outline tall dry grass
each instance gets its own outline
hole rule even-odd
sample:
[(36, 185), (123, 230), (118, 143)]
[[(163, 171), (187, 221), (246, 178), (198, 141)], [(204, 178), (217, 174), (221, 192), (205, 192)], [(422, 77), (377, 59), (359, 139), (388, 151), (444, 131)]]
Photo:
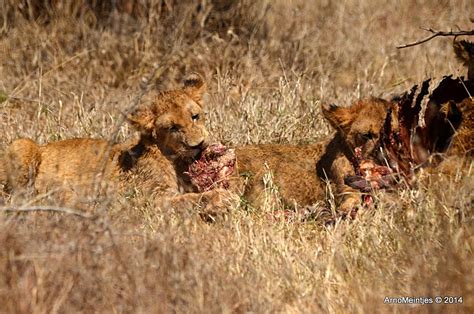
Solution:
[[(279, 1), (228, 1), (206, 0), (197, 2), (165, 1), (116, 1), (116, 8), (107, 1), (3, 1), (0, 16), (0, 61), (1, 121), (2, 147), (18, 137), (30, 137), (42, 143), (72, 137), (111, 137), (122, 113), (140, 93), (144, 80), (154, 73), (149, 82), (152, 89), (173, 87), (188, 71), (199, 71), (206, 76), (210, 88), (207, 106), (208, 126), (214, 137), (230, 145), (271, 142), (307, 143), (327, 137), (331, 132), (318, 111), (321, 101), (345, 105), (368, 95), (387, 96), (403, 91), (426, 77), (464, 73), (452, 55), (450, 38), (441, 38), (407, 50), (396, 50), (395, 45), (425, 36), (419, 27), (472, 29), (472, 1)], [(362, 212), (355, 222), (341, 222), (330, 229), (315, 223), (300, 224), (269, 221), (265, 215), (266, 207), (252, 213), (237, 207), (228, 219), (208, 226), (195, 216), (159, 211), (149, 205), (145, 196), (134, 192), (96, 206), (105, 209), (91, 217), (45, 213), (5, 213), (0, 216), (0, 311), (5, 312), (71, 312), (75, 311), (120, 312), (402, 312), (472, 312), (474, 308), (472, 173), (462, 176), (432, 175), (423, 185), (389, 194), (379, 193), (376, 209)], [(464, 296), (462, 305), (384, 305), (385, 296)], [(118, 128), (121, 141), (134, 133), (125, 123)], [(20, 207), (25, 201), (7, 200), (6, 206)], [(18, 3), (36, 4), (38, 13)], [(127, 10), (126, 3), (137, 5)]]

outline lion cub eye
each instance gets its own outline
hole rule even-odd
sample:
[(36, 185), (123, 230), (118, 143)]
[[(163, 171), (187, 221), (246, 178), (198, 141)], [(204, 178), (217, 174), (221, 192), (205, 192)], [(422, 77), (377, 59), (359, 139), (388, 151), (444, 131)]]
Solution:
[(192, 115), (192, 120), (195, 121), (199, 120), (200, 117), (199, 114), (194, 114), (196, 115)]
[(170, 128), (169, 126), (169, 131), (172, 132), (178, 132), (180, 128), (179, 126), (174, 124), (174, 126), (173, 124)]

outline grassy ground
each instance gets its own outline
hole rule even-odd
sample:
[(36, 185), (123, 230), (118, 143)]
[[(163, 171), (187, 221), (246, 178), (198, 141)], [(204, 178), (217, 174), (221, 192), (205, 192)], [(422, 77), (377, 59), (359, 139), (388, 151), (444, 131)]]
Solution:
[[(64, 5), (35, 13), (15, 6), (16, 1), (5, 0), (0, 16), (0, 126), (2, 147), (18, 137), (30, 137), (40, 142), (76, 137), (111, 137), (118, 127), (119, 140), (134, 134), (127, 124), (117, 125), (123, 111), (137, 98), (145, 81), (159, 89), (175, 86), (188, 71), (203, 72), (210, 87), (207, 105), (208, 127), (214, 137), (230, 145), (253, 143), (305, 143), (325, 138), (332, 132), (320, 116), (319, 103), (328, 102), (344, 105), (370, 95), (389, 97), (426, 78), (465, 73), (453, 56), (450, 38), (439, 38), (411, 49), (397, 50), (394, 46), (426, 36), (419, 27), (472, 29), (472, 1), (281, 1), (237, 2), (204, 0), (196, 4), (156, 0), (128, 14), (98, 8), (91, 10)], [(33, 213), (0, 215), (0, 312), (69, 312), (73, 311), (124, 312), (322, 312), (474, 312), (474, 260), (473, 183), (472, 174), (461, 176), (434, 175), (418, 188), (378, 196), (378, 209), (364, 212), (353, 222), (342, 222), (328, 229), (316, 223), (300, 224), (268, 221), (263, 214), (236, 209), (228, 220), (209, 225), (191, 215), (175, 215), (150, 207), (145, 196), (107, 201), (106, 209), (93, 218), (65, 214)], [(384, 305), (384, 297), (433, 297), (438, 296), (463, 296), (463, 305)]]

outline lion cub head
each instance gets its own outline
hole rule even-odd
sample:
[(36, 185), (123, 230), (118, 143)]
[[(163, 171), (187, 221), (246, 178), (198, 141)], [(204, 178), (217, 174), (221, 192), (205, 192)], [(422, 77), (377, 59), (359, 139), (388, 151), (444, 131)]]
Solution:
[(206, 85), (201, 77), (196, 74), (192, 74), (184, 80), (184, 86), (180, 89), (160, 92), (150, 103), (141, 106), (134, 112), (128, 116), (128, 120), (135, 128), (141, 132), (141, 139), (153, 144), (156, 144), (164, 155), (174, 159), (195, 159), (207, 145), (208, 137), (208, 133), (205, 126), (203, 108), (203, 94), (206, 89)]
[(365, 100), (361, 100), (357, 102), (349, 107), (341, 107), (334, 105), (323, 105), (322, 110), (324, 117), (328, 120), (332, 127), (337, 130), (344, 140), (351, 152), (354, 152), (356, 148), (360, 149), (363, 157), (376, 156), (378, 146), (380, 131), (383, 126), (388, 110), (392, 104), (386, 100), (375, 98)]

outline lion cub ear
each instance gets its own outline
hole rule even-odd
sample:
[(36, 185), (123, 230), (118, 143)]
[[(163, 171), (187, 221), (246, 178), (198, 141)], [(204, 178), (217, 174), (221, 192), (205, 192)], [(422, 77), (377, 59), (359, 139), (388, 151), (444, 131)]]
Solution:
[(203, 100), (203, 96), (207, 88), (206, 84), (203, 79), (202, 76), (197, 73), (192, 73), (186, 77), (183, 84), (184, 84), (183, 90), (196, 102), (201, 106), (202, 106)]
[(347, 133), (353, 121), (353, 116), (350, 108), (340, 107), (333, 104), (327, 105), (329, 104), (322, 104), (322, 111), (323, 115), (326, 119), (330, 123), (332, 127), (338, 131), (342, 131), (343, 133)]
[(127, 115), (127, 119), (132, 126), (139, 131), (144, 133), (148, 133), (152, 132), (154, 126), (155, 120), (155, 115), (150, 107), (151, 106), (141, 106), (131, 113)]

